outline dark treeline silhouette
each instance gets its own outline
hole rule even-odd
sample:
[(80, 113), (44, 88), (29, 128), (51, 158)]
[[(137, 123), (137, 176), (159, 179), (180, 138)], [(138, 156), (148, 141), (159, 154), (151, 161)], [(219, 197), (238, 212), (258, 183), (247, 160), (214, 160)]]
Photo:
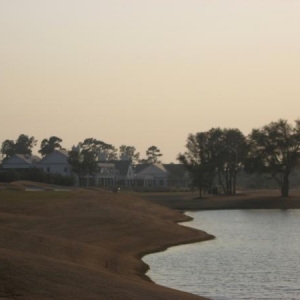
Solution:
[[(136, 152), (136, 148), (134, 146), (122, 145), (117, 149), (112, 145), (93, 138), (86, 138), (84, 141), (79, 143), (79, 147), (74, 147), (73, 151), (75, 152), (81, 148), (79, 152), (83, 150), (83, 153), (92, 152), (95, 159), (110, 160), (116, 160), (120, 159), (125, 160), (131, 160), (133, 164), (142, 163), (152, 163), (159, 162), (158, 158), (162, 156), (160, 150), (155, 146), (150, 146), (146, 151), (146, 159), (140, 159), (140, 153)], [(4, 161), (16, 154), (31, 155), (33, 147), (37, 146), (37, 141), (33, 136), (29, 136), (21, 133), (16, 140), (5, 140), (2, 144), (0, 153)], [(48, 139), (43, 139), (40, 145), (38, 152), (43, 157), (51, 153), (57, 149), (64, 149), (61, 145), (63, 140), (56, 136), (52, 136)]]
[(300, 120), (295, 121), (294, 127), (285, 120), (280, 119), (276, 122), (272, 122), (259, 129), (253, 129), (251, 133), (246, 137), (241, 133), (239, 129), (229, 129), (213, 128), (205, 132), (199, 132), (195, 134), (189, 134), (186, 145), (186, 152), (178, 155), (178, 160), (185, 165), (191, 176), (193, 185), (199, 189), (200, 198), (202, 195), (203, 191), (211, 191), (216, 182), (221, 186), (225, 194), (236, 194), (237, 174), (243, 170), (243, 171), (249, 174), (256, 174), (262, 178), (267, 178), (277, 183), (281, 190), (281, 195), (286, 198), (289, 194), (290, 184), (290, 176), (295, 169), (299, 166), (300, 158)]
[[(193, 186), (198, 188), (201, 198), (203, 191), (212, 192), (216, 186), (220, 187), (225, 194), (235, 194), (238, 181), (242, 181), (246, 178), (251, 181), (250, 186), (260, 187), (263, 179), (268, 179), (273, 188), (275, 183), (280, 187), (282, 197), (288, 197), (291, 181), (291, 176), (299, 165), (300, 157), (300, 120), (295, 121), (295, 125), (291, 125), (286, 120), (280, 119), (253, 131), (247, 137), (237, 128), (222, 129), (218, 128), (213, 128), (208, 131), (189, 134), (186, 145), (186, 151), (179, 154), (177, 159), (184, 164), (189, 172)], [(159, 148), (151, 145), (146, 151), (146, 159), (140, 159), (140, 154), (134, 146), (121, 145), (118, 150), (112, 145), (93, 138), (88, 138), (69, 151), (69, 161), (74, 173), (78, 175), (79, 181), (88, 174), (93, 175), (97, 169), (97, 161), (106, 160), (130, 160), (133, 164), (142, 163), (159, 163), (162, 155)], [(16, 154), (22, 154), (31, 155), (33, 147), (38, 143), (33, 136), (22, 134), (15, 140), (6, 140), (2, 143), (1, 152), (4, 161)], [(51, 153), (56, 149), (62, 149), (61, 143), (62, 139), (56, 136), (52, 136), (48, 139), (43, 139), (38, 152), (43, 156)]]

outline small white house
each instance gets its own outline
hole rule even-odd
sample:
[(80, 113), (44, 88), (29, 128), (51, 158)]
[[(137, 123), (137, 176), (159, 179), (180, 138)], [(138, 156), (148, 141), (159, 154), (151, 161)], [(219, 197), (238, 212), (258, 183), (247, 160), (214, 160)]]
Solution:
[(154, 163), (152, 164), (145, 164), (137, 165), (135, 170), (136, 176), (136, 181), (138, 186), (149, 187), (166, 187), (167, 185), (168, 173), (163, 164), (159, 163)]
[(2, 168), (5, 169), (24, 169), (33, 168), (37, 167), (40, 160), (41, 160), (38, 156), (32, 155), (16, 154), (7, 159), (2, 162)]
[(68, 151), (66, 150), (54, 150), (52, 153), (47, 155), (39, 161), (38, 166), (42, 170), (47, 173), (58, 174), (66, 176), (70, 176), (72, 173), (72, 168), (70, 164), (68, 162)]

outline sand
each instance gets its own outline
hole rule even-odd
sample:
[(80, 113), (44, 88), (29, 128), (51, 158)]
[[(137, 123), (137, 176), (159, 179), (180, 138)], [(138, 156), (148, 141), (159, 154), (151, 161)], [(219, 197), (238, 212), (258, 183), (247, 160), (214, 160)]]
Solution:
[(169, 246), (212, 239), (213, 236), (201, 231), (176, 224), (190, 219), (178, 210), (207, 209), (266, 208), (300, 208), (300, 194), (294, 191), (289, 199), (282, 199), (277, 191), (245, 192), (236, 196), (208, 196), (204, 199), (195, 199), (196, 194), (184, 193), (176, 193), (139, 194), (127, 192), (116, 193), (99, 189), (84, 190), (85, 189), (62, 192), (53, 191), (56, 187), (43, 185), (44, 191), (25, 191), (27, 187), (34, 188), (40, 185), (27, 182), (20, 182), (12, 184), (0, 184), (0, 299), (61, 299), (152, 300), (162, 299), (199, 300), (204, 298), (156, 285), (145, 274), (148, 267), (141, 259), (142, 255), (162, 250)]

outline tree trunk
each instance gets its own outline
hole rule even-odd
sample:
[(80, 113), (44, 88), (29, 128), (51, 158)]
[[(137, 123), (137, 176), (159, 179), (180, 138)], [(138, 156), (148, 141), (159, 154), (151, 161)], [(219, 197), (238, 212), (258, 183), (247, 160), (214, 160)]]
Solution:
[(218, 179), (219, 183), (221, 186), (223, 190), (224, 194), (226, 194), (226, 190), (222, 180), (220, 171), (218, 169)]
[(202, 196), (202, 187), (199, 186), (199, 197), (201, 200)]
[(226, 193), (227, 195), (231, 195), (232, 193), (232, 171), (230, 167), (228, 166), (227, 165), (225, 172), (226, 188)]
[(285, 173), (287, 174), (284, 174), (284, 176), (281, 188), (281, 196), (284, 197), (288, 197), (289, 195), (289, 173)]
[(236, 179), (237, 173), (234, 165), (231, 170), (230, 177), (231, 175), (231, 194), (235, 195), (236, 193)]
[(236, 193), (236, 179), (237, 173), (236, 175), (236, 170), (234, 170), (233, 175), (233, 192), (234, 196)]

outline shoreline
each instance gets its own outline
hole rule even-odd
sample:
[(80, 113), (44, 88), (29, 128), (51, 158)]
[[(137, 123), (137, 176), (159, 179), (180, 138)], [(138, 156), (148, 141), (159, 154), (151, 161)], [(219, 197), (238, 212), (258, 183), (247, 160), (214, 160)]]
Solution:
[[(140, 260), (147, 266), (141, 275), (142, 278), (156, 284), (146, 273), (150, 270), (150, 266), (146, 263), (144, 262), (143, 257), (168, 250), (170, 248), (183, 245), (198, 243), (215, 239), (215, 235), (214, 237), (213, 235), (203, 231), (208, 236), (203, 238), (189, 239), (176, 243), (164, 244), (153, 250), (152, 250), (141, 252), (135, 257)], [(194, 229), (191, 227), (186, 227), (192, 229)], [(176, 224), (180, 225), (179, 223)]]
[[(136, 253), (135, 257), (143, 263), (144, 267), (139, 275), (142, 279), (148, 281), (157, 285), (146, 273), (150, 270), (150, 266), (146, 263), (144, 262), (143, 257), (153, 254), (166, 251), (167, 250), (172, 247), (189, 244), (197, 243), (211, 240), (215, 239), (215, 236), (204, 231), (196, 229), (192, 227), (187, 226), (185, 227), (183, 228), (187, 228), (196, 233), (202, 233), (200, 234), (204, 236), (196, 237), (186, 238), (183, 240), (177, 242), (165, 243), (155, 247), (156, 248), (140, 251)], [(173, 222), (179, 226), (182, 226), (179, 224), (183, 223), (187, 223), (193, 220), (193, 218), (189, 216), (182, 212), (179, 213), (186, 219), (176, 220), (172, 220), (172, 223)]]

